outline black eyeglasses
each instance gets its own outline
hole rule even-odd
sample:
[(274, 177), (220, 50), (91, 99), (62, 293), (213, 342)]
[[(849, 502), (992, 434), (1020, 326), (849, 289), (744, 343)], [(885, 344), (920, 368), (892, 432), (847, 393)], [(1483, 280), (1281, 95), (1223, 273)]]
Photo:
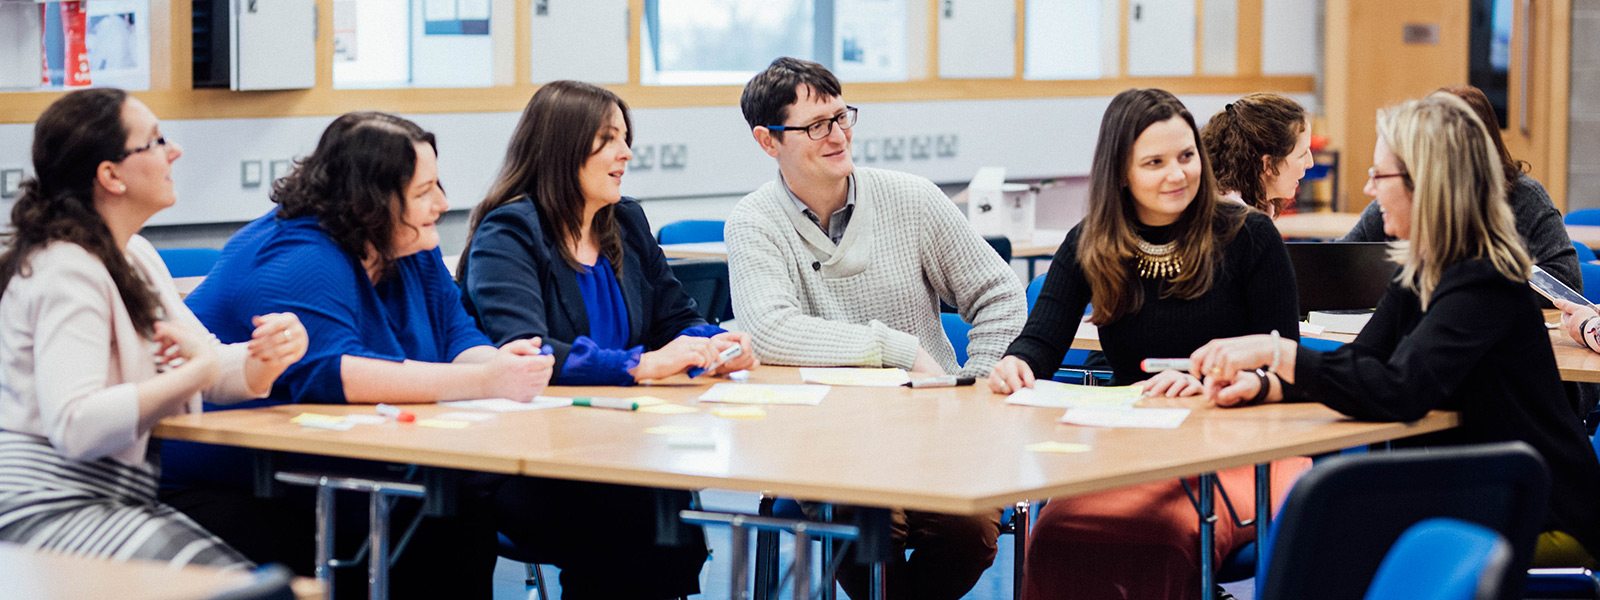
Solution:
[(132, 149), (126, 149), (114, 162), (120, 162), (136, 154), (150, 150), (157, 147), (167, 148), (168, 142), (164, 136), (156, 138), (150, 142), (140, 147)]
[(838, 125), (839, 129), (843, 131), (851, 129), (856, 124), (858, 108), (847, 106), (845, 111), (833, 117), (819, 120), (804, 126), (790, 126), (776, 125), (764, 126), (770, 131), (797, 131), (804, 130), (811, 140), (822, 140), (830, 135), (834, 124)]
[(1369, 179), (1375, 180), (1392, 177), (1404, 177), (1408, 175), (1407, 173), (1403, 171), (1392, 173), (1379, 173), (1378, 168), (1374, 166), (1369, 168), (1367, 172)]

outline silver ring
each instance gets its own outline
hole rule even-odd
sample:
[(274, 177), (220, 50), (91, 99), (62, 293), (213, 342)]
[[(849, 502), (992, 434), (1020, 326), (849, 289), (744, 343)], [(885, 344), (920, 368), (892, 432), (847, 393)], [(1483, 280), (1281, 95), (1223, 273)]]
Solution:
[(281, 334), (285, 341), (292, 341), (294, 337), (292, 330), (287, 330), (282, 331)]

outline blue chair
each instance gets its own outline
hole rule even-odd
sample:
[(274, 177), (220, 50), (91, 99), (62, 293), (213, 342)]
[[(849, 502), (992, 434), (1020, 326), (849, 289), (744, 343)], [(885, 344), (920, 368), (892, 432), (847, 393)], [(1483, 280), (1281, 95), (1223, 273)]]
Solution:
[(728, 266), (726, 260), (713, 258), (669, 260), (669, 266), (685, 292), (696, 304), (696, 312), (710, 324), (716, 325), (732, 317), (731, 308), (731, 291)]
[(1448, 517), (1472, 522), (1500, 533), (1512, 548), (1496, 598), (1519, 597), (1536, 538), (1548, 508), (1550, 476), (1539, 454), (1523, 442), (1502, 443), (1335, 456), (1317, 465), (1297, 482), (1265, 538), (1267, 560), (1257, 568), (1256, 591), (1260, 600), (1288, 600), (1349, 599), (1365, 594), (1385, 555), (1405, 531), (1417, 523), (1433, 517)]
[(664, 225), (658, 230), (657, 237), (658, 244), (668, 244), (710, 242), (724, 241), (723, 230), (726, 221), (718, 220), (684, 220)]
[(498, 543), (498, 555), (514, 561), (525, 563), (527, 570), (525, 585), (536, 589), (538, 600), (548, 600), (547, 586), (543, 574), (541, 566), (544, 561), (532, 551), (516, 546), (511, 539), (501, 533), (497, 533)]
[(1476, 524), (1449, 518), (1435, 518), (1422, 521), (1406, 530), (1387, 553), (1364, 596), (1365, 600), (1490, 600), (1497, 597), (1511, 556), (1510, 544), (1496, 532)]
[(1579, 262), (1580, 270), (1583, 283), (1583, 296), (1591, 302), (1600, 302), (1600, 264), (1589, 262)]
[[(1586, 568), (1572, 567), (1570, 568), (1538, 568), (1529, 570), (1523, 598), (1580, 598), (1600, 600), (1600, 576)], [(1593, 436), (1590, 441), (1596, 453), (1600, 455), (1600, 436)]]
[[(1091, 351), (1082, 349), (1069, 349), (1064, 355), (1060, 370), (1050, 378), (1056, 381), (1079, 384), (1084, 383), (1094, 384), (1099, 383), (1109, 383), (1111, 376), (1109, 371), (1088, 368), (1086, 367)], [(1026, 290), (1027, 307), (1030, 313), (1041, 293), (1046, 276), (1042, 273), (1031, 280)], [(1086, 315), (1093, 309), (1086, 306)]]
[(1572, 211), (1565, 216), (1563, 220), (1564, 224), (1569, 225), (1600, 225), (1600, 209), (1590, 208)]
[(220, 258), (221, 250), (212, 248), (169, 248), (157, 250), (173, 278), (203, 276), (208, 275), (211, 269)]
[(1572, 243), (1578, 255), (1578, 259), (1580, 263), (1589, 262), (1600, 260), (1589, 246), (1581, 242), (1573, 241)]
[(940, 313), (942, 326), (951, 344), (954, 349), (957, 363), (963, 365), (967, 362), (967, 348), (969, 341), (969, 334), (972, 326), (964, 321), (958, 313)]

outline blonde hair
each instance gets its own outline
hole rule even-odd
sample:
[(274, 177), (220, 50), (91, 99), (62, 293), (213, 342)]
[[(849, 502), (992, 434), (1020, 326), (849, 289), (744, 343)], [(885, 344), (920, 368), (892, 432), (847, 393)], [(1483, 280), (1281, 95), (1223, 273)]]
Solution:
[(1527, 281), (1531, 260), (1515, 230), (1513, 217), (1505, 198), (1505, 181), (1499, 157), (1483, 123), (1463, 100), (1449, 93), (1435, 93), (1423, 99), (1408, 101), (1378, 113), (1378, 134), (1399, 159), (1406, 174), (1401, 180), (1413, 194), (1410, 239), (1394, 245), (1390, 256), (1402, 266), (1398, 281), (1419, 295), (1424, 311), (1445, 269), (1458, 262), (1478, 258), (1488, 259), (1495, 269), (1513, 281)]

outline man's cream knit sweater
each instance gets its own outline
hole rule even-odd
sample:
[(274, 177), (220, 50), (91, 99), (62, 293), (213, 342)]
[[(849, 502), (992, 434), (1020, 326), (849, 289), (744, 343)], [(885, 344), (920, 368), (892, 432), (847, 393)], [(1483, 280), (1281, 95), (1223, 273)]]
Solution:
[[(934, 184), (924, 178), (892, 171), (857, 167), (855, 171), (856, 205), (844, 237), (837, 246), (797, 209), (776, 179), (743, 198), (728, 218), (725, 229), (734, 309), (742, 328), (749, 332), (760, 361), (768, 364), (806, 366), (912, 367), (919, 343), (949, 374), (985, 377), (1026, 321), (1025, 292), (1017, 277)], [(958, 308), (964, 321), (972, 324), (967, 365), (958, 365), (938, 315), (940, 299)]]

